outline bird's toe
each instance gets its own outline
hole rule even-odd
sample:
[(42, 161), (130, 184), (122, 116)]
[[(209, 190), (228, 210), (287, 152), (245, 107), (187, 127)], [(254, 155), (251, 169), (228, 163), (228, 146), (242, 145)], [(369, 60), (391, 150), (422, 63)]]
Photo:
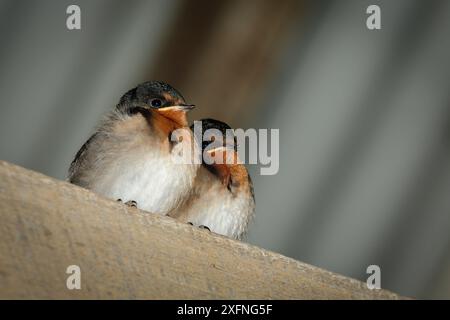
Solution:
[(199, 227), (200, 229), (204, 229), (210, 231), (212, 230), (208, 229), (210, 228), (204, 225), (200, 225)]
[(130, 201), (125, 202), (125, 206), (126, 205), (130, 207), (134, 207), (137, 208), (137, 202), (133, 200), (128, 200)]

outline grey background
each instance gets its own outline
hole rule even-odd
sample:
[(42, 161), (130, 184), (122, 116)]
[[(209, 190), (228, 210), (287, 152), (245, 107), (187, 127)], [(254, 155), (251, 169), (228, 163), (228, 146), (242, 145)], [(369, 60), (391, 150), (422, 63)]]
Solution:
[[(294, 18), (271, 61), (270, 71), (257, 88), (247, 87), (245, 92), (256, 95), (251, 106), (244, 105), (246, 117), (210, 105), (199, 105), (191, 120), (204, 116), (221, 117), (236, 128), (280, 128), (280, 172), (274, 176), (259, 176), (259, 166), (250, 166), (255, 187), (257, 218), (250, 231), (249, 242), (303, 261), (365, 281), (367, 265), (374, 264), (381, 266), (383, 287), (405, 295), (422, 298), (450, 298), (450, 90), (450, 2), (433, 0), (359, 1), (309, 1), (298, 18)], [(76, 1), (26, 1), (0, 0), (0, 158), (63, 180), (73, 156), (90, 134), (103, 113), (113, 107), (123, 93), (140, 82), (154, 78), (152, 71), (161, 54), (160, 49), (171, 33), (185, 1), (120, 1), (116, 0)], [(365, 10), (369, 4), (379, 4), (382, 10), (382, 31), (369, 31), (365, 26)], [(65, 25), (67, 5), (79, 4), (82, 11), (82, 31), (68, 31)], [(231, 15), (227, 8), (227, 32), (239, 34), (246, 15)], [(220, 78), (220, 71), (213, 69), (203, 74), (202, 81), (207, 85), (209, 77)], [(191, 102), (198, 103), (187, 86), (178, 88)], [(195, 50), (196, 43), (192, 42), (178, 50)], [(233, 1), (236, 6), (244, 5), (242, 1)], [(192, 24), (187, 18), (185, 28)], [(228, 99), (225, 95), (213, 99)], [(234, 46), (227, 48), (233, 54)]]

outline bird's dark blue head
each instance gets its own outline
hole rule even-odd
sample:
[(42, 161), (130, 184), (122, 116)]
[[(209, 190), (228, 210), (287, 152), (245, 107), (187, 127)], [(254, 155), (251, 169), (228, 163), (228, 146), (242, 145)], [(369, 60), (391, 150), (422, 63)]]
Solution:
[(184, 97), (173, 87), (166, 83), (158, 81), (149, 81), (141, 84), (125, 93), (121, 98), (117, 108), (120, 112), (131, 115), (140, 113), (143, 114), (148, 114), (152, 109), (165, 117), (178, 122), (182, 121), (185, 126), (185, 113), (194, 108), (194, 105), (186, 103)]
[[(201, 122), (201, 137), (198, 136), (200, 133), (195, 131), (200, 131), (195, 122), (189, 128), (195, 133), (197, 141), (202, 141), (202, 154), (204, 157), (205, 149), (214, 141), (203, 141), (203, 137), (206, 131), (210, 129), (219, 130), (216, 132), (221, 134), (222, 142), (221, 146), (215, 145), (207, 150), (205, 152), (214, 158), (214, 153), (218, 152), (218, 159), (223, 162), (217, 162), (214, 160), (212, 162), (205, 162), (205, 158), (203, 157), (205, 168), (218, 177), (229, 191), (235, 194), (238, 192), (244, 192), (242, 188), (248, 188), (249, 196), (254, 198), (252, 183), (245, 166), (239, 162), (236, 137), (228, 124), (218, 120), (208, 118), (200, 120)], [(231, 162), (226, 161), (231, 160)]]
[(130, 90), (121, 97), (119, 104), (129, 104), (127, 105), (138, 104), (147, 105), (154, 108), (160, 108), (166, 106), (182, 105), (185, 104), (185, 100), (183, 96), (174, 88), (168, 84), (163, 82), (157, 81), (149, 81), (138, 85), (138, 86)]
[[(232, 129), (229, 125), (224, 122), (209, 118), (198, 120), (197, 121), (201, 122), (201, 132), (196, 132), (194, 129), (195, 123), (190, 126), (190, 129), (196, 134), (197, 134), (196, 138), (202, 142), (202, 153), (213, 141), (203, 141), (203, 136), (207, 130), (211, 129), (215, 129), (219, 131), (222, 135), (223, 146), (226, 146), (232, 143), (234, 144), (234, 150), (237, 151), (237, 146), (236, 139), (233, 133), (232, 134)], [(200, 134), (202, 136), (197, 136)]]

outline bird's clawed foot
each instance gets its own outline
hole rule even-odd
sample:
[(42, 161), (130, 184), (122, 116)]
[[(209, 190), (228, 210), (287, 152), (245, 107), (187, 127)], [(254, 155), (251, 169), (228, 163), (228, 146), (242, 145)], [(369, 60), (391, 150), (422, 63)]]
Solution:
[[(208, 231), (212, 231), (209, 229), (210, 228), (204, 225), (201, 225), (197, 228), (203, 229)], [(194, 226), (195, 225), (191, 222), (187, 222), (188, 225)]]
[(200, 229), (204, 229), (208, 231), (212, 231), (209, 229), (210, 228), (204, 225), (200, 225), (199, 227)]
[[(124, 204), (130, 207), (138, 208), (137, 207), (137, 202), (133, 200), (130, 200), (124, 203)], [(117, 203), (118, 202), (122, 203), (123, 202), (122, 199), (117, 199)]]
[(137, 202), (133, 200), (132, 200), (125, 202), (125, 206), (126, 204), (127, 206), (137, 208)]

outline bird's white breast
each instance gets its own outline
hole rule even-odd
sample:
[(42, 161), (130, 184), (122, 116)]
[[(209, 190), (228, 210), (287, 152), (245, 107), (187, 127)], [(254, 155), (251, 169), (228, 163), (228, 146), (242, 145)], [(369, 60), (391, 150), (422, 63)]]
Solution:
[(124, 202), (131, 200), (136, 201), (139, 208), (150, 212), (164, 215), (177, 208), (186, 200), (192, 189), (199, 165), (194, 163), (188, 164), (178, 163), (176, 156), (187, 144), (191, 147), (197, 148), (193, 137), (171, 146), (167, 139), (157, 135), (153, 132), (149, 132), (148, 126), (144, 118), (135, 117), (118, 123), (97, 141), (93, 143), (95, 150), (90, 150), (90, 158), (93, 163), (83, 176), (83, 186), (112, 199), (120, 199)]
[(198, 226), (203, 225), (208, 227), (212, 232), (227, 236), (236, 239), (240, 239), (247, 231), (249, 222), (252, 220), (255, 208), (254, 200), (249, 194), (242, 192), (233, 194), (225, 188), (220, 180), (203, 167), (201, 167), (198, 172), (195, 190), (190, 202), (181, 208), (178, 214), (183, 222), (190, 222)]
[(192, 187), (196, 169), (194, 165), (186, 165), (173, 163), (169, 157), (162, 155), (157, 152), (153, 152), (141, 155), (125, 155), (115, 161), (107, 168), (105, 168), (102, 178), (92, 184), (92, 189), (97, 192), (113, 199), (120, 199), (124, 202), (131, 200), (136, 201), (140, 209), (154, 213), (165, 214), (178, 207), (188, 195)]

